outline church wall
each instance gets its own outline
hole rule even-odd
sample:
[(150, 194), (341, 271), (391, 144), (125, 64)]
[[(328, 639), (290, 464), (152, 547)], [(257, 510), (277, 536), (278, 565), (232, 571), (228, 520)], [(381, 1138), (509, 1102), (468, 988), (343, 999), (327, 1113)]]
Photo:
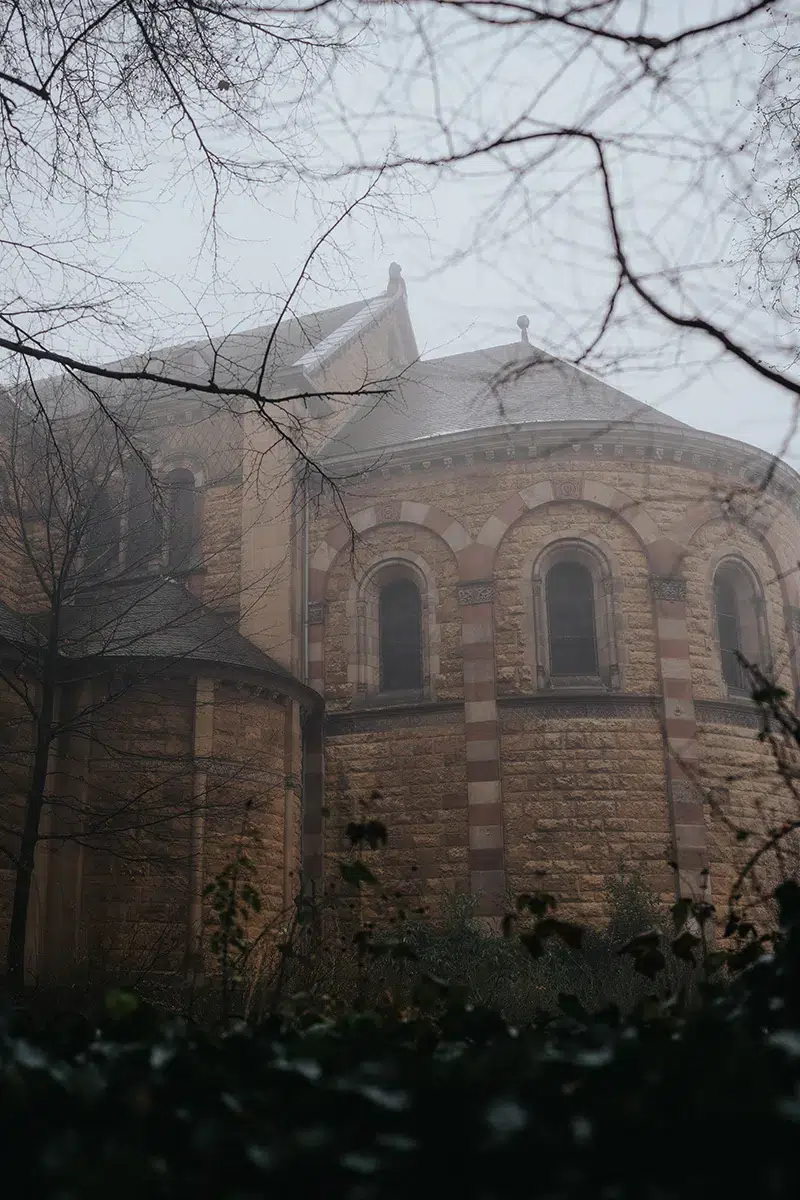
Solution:
[[(711, 892), (720, 915), (726, 913), (732, 887), (741, 869), (769, 831), (779, 829), (784, 822), (797, 820), (800, 815), (800, 805), (776, 770), (770, 747), (758, 741), (756, 727), (747, 728), (723, 721), (726, 714), (718, 714), (716, 721), (707, 721), (699, 728), (700, 764), (698, 781), (707, 798), (704, 808), (709, 849)], [(754, 878), (767, 894), (786, 874), (777, 855), (769, 852), (761, 861)], [(785, 867), (796, 877), (800, 877), (800, 841), (795, 833), (782, 842)], [(753, 883), (748, 881), (743, 890), (743, 898), (748, 903), (757, 898)], [(748, 831), (747, 838), (739, 841), (736, 830)]]
[(159, 969), (178, 968), (185, 954), (188, 891), (193, 701), (193, 687), (188, 681), (165, 680), (136, 683), (112, 702), (99, 705), (92, 724), (89, 769), (90, 788), (84, 800), (83, 835), (85, 846), (79, 868), (82, 880), (77, 951), (86, 955), (91, 969), (98, 970), (105, 959), (121, 961), (125, 967), (137, 967), (154, 958)]
[(200, 583), (200, 597), (205, 604), (221, 610), (238, 612), (241, 571), (242, 532), (241, 527), (241, 485), (224, 484), (205, 488), (202, 497), (202, 534), (200, 552), (202, 575)]
[(502, 778), (507, 881), (510, 896), (541, 889), (554, 893), (564, 911), (579, 920), (597, 924), (606, 914), (604, 890), (609, 876), (636, 871), (668, 902), (674, 888), (667, 864), (671, 849), (661, 726), (656, 714), (648, 714), (648, 704), (639, 704), (637, 715), (569, 717), (556, 700), (547, 702), (548, 714), (520, 704), (500, 707)]
[(292, 576), (294, 529), (292, 514), (292, 460), (285, 444), (273, 446), (274, 434), (268, 434), (260, 417), (247, 416), (247, 433), (241, 504), (242, 524), (240, 631), (260, 648), (286, 667), (295, 667), (298, 653), (292, 615)]
[(207, 882), (234, 860), (239, 844), (244, 846), (256, 869), (253, 881), (261, 896), (263, 922), (273, 919), (283, 910), (284, 809), (285, 797), (284, 736), (287, 709), (267, 697), (256, 695), (252, 689), (219, 682), (215, 689), (213, 759), (209, 771), (207, 814), (205, 824), (205, 874)]
[(360, 719), (352, 732), (343, 732), (339, 717), (326, 737), (326, 803), (331, 813), (326, 823), (326, 879), (338, 880), (338, 862), (347, 856), (346, 826), (350, 821), (381, 820), (388, 830), (387, 848), (365, 854), (370, 864), (375, 864), (382, 890), (401, 891), (405, 903), (430, 904), (433, 911), (441, 911), (449, 895), (467, 891), (468, 822), (463, 713), (457, 709), (440, 712)]

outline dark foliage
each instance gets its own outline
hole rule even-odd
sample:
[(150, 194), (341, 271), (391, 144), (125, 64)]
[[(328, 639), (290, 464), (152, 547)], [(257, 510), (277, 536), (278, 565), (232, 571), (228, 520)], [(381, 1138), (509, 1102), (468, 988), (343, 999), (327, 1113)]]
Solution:
[(228, 1200), (283, 1195), (394, 1199), (435, 1192), (456, 1197), (586, 1197), (595, 1200), (795, 1195), (800, 1156), (800, 888), (784, 883), (776, 894), (782, 921), (773, 950), (723, 988), (709, 988), (690, 1010), (673, 1002), (645, 1003), (626, 1019), (614, 1007), (593, 1015), (565, 997), (561, 1014), (517, 1030), (494, 1013), (461, 1004), (434, 980), (430, 1011), (409, 1021), (376, 1011), (333, 1022), (308, 1013), (300, 1023), (273, 1019), (257, 1027), (236, 1024), (214, 1034), (156, 1014), (129, 992), (110, 993), (106, 1017), (98, 1028), (83, 1019), (61, 1019), (36, 1028), (23, 1014), (9, 1014), (0, 1035), (0, 1092), (3, 1173), (37, 1198), (189, 1197)]

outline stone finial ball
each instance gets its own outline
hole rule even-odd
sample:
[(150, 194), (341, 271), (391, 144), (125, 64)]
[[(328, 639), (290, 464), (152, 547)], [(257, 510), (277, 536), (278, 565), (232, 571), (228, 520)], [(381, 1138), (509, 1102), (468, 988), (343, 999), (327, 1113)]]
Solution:
[(529, 328), (530, 322), (530, 318), (526, 315), (522, 315), (517, 318), (517, 325), (521, 330), (525, 330)]

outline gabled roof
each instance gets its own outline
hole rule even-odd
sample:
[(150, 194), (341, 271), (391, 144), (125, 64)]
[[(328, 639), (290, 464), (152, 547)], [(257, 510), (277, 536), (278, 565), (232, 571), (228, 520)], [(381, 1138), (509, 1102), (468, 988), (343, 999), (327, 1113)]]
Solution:
[(593, 422), (616, 427), (627, 425), (689, 429), (685, 424), (636, 400), (578, 368), (524, 343), (511, 344), (417, 363), (407, 369), (388, 397), (370, 397), (340, 430), (326, 448), (325, 455), (329, 461), (352, 454), (384, 451), (424, 439), (506, 426), (560, 422)]
[[(224, 335), (199, 338), (137, 354), (115, 361), (101, 364), (105, 369), (127, 372), (144, 372), (204, 385), (212, 379), (223, 388), (258, 390), (260, 380), (262, 396), (279, 387), (296, 372), (308, 377), (405, 299), (405, 289), (399, 267), (392, 263), (388, 289), (380, 295), (297, 316), (287, 316), (278, 322)], [(63, 374), (35, 381), (40, 402), (59, 402), (65, 415), (78, 412), (91, 402), (91, 393), (80, 386), (77, 376)], [(153, 398), (176, 394), (169, 384), (122, 380), (86, 375), (86, 382), (108, 402), (124, 404), (129, 397), (135, 402), (143, 395)], [(410, 332), (408, 360), (417, 355)]]

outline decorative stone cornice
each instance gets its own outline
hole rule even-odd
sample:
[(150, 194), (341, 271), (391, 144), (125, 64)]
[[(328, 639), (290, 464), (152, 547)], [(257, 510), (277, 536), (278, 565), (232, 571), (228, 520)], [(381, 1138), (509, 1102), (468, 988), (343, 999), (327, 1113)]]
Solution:
[(471, 581), (458, 586), (458, 605), (465, 606), (482, 604), (494, 602), (494, 584), (490, 581)]
[(672, 463), (720, 476), (726, 488), (762, 482), (770, 472), (769, 494), (785, 501), (800, 515), (800, 475), (786, 463), (775, 464), (773, 457), (755, 447), (722, 436), (692, 429), (646, 428), (629, 425), (612, 426), (590, 422), (551, 422), (464, 432), (425, 439), (424, 443), (415, 443), (397, 447), (377, 462), (374, 451), (332, 458), (326, 468), (333, 471), (340, 463), (352, 481), (361, 469), (364, 483), (377, 472), (385, 478), (440, 470), (450, 472), (475, 465), (492, 463), (500, 470), (509, 459), (551, 459), (560, 464), (567, 460), (587, 463), (605, 460), (618, 465), (621, 460)]
[(565, 694), (555, 698), (551, 692), (546, 695), (512, 696), (498, 697), (498, 706), (510, 716), (547, 721), (579, 718), (590, 719), (614, 719), (659, 718), (661, 711), (661, 698), (657, 696), (646, 696), (611, 694), (584, 695), (577, 694), (570, 696)]
[[(611, 693), (586, 695), (578, 693), (554, 696), (551, 690), (546, 694), (511, 695), (497, 697), (498, 708), (512, 719), (547, 721), (571, 719), (606, 720), (633, 719), (661, 719), (662, 699), (659, 695), (646, 695)], [(431, 702), (387, 706), (379, 710), (375, 708), (329, 712), (325, 715), (325, 733), (334, 736), (397, 729), (458, 724), (463, 717), (463, 703), (459, 701)], [(694, 702), (698, 725), (712, 724), (753, 729), (760, 728), (759, 713), (755, 706), (745, 701), (717, 701), (699, 700)]]
[(347, 711), (327, 714), (325, 718), (325, 736), (338, 736), (362, 733), (374, 733), (394, 729), (400, 729), (458, 725), (463, 718), (463, 704), (449, 702), (435, 705), (400, 705), (378, 711)]
[(658, 599), (674, 601), (686, 601), (687, 591), (686, 580), (678, 576), (650, 576), (650, 585), (653, 595)]
[(696, 721), (699, 726), (709, 724), (756, 729), (761, 729), (761, 720), (758, 708), (751, 701), (721, 701), (695, 700)]

